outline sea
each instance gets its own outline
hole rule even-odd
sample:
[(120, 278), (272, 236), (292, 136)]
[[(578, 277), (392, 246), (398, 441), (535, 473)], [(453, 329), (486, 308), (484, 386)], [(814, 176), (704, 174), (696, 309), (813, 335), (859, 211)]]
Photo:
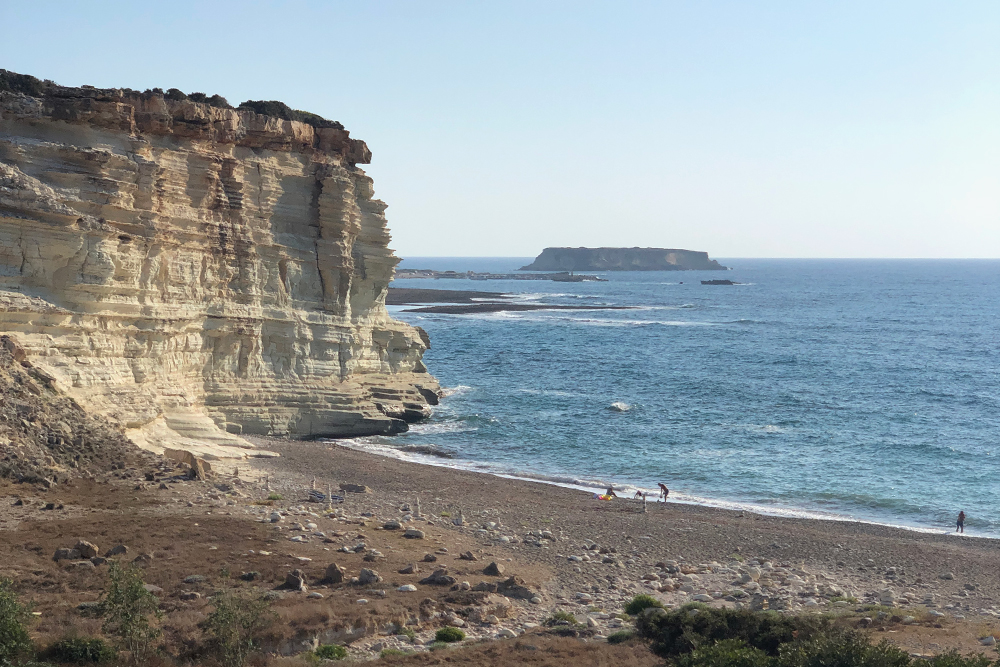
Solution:
[[(952, 534), (959, 511), (967, 513), (966, 536), (1000, 537), (1000, 261), (721, 259), (729, 272), (601, 272), (607, 282), (396, 280), (392, 286), (506, 292), (522, 303), (632, 306), (629, 310), (560, 310), (461, 315), (413, 313), (408, 306), (389, 307), (394, 317), (424, 328), (433, 342), (424, 359), (447, 393), (429, 420), (396, 437), (354, 438), (348, 445), (412, 460), (599, 491), (611, 484), (621, 496), (667, 484), (671, 500), (787, 516), (868, 522)], [(402, 268), (512, 272), (532, 258), (405, 258)], [(741, 283), (733, 286), (702, 285), (713, 278)]]

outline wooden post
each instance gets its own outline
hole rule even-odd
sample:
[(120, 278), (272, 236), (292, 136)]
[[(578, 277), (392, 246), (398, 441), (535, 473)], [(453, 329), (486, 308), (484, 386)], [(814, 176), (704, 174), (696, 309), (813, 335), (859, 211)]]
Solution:
[(420, 503), (419, 498), (416, 498), (414, 502), (414, 509), (415, 507), (414, 516), (416, 518), (421, 518), (421, 516)]
[(332, 485), (328, 484), (327, 491), (328, 491), (327, 496), (328, 501), (327, 506), (328, 511), (333, 511), (332, 490)]
[(643, 514), (647, 513), (647, 503), (646, 494), (644, 493), (642, 494), (643, 502)]

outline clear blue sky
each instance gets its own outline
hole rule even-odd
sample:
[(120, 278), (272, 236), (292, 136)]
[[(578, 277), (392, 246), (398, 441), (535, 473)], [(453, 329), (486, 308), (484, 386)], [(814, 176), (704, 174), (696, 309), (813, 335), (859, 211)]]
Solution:
[(247, 99), (273, 99), (341, 121), (372, 148), (376, 193), (386, 202), (396, 250), (402, 255), (529, 256), (550, 245), (668, 246), (705, 250), (718, 257), (1000, 257), (1000, 1), (964, 2), (581, 2), (184, 2), (0, 2), (0, 67), (71, 85), (176, 88), (224, 95), (233, 105)]

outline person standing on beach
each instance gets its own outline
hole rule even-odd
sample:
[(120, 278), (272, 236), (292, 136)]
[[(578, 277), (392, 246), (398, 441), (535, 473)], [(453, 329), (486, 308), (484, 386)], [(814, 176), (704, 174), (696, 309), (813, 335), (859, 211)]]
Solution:
[(964, 533), (964, 529), (965, 515), (964, 511), (960, 511), (959, 515), (958, 515), (956, 532)]
[(663, 483), (659, 483), (658, 485), (660, 489), (660, 496), (665, 502), (669, 494), (669, 490)]

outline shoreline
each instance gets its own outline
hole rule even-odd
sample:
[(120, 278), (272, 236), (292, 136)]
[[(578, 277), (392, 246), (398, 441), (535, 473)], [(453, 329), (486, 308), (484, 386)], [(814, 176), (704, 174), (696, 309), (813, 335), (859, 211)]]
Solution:
[[(947, 529), (882, 521), (788, 506), (771, 508), (752, 502), (693, 496), (672, 491), (668, 504), (684, 505), (709, 508), (738, 513), (748, 513), (768, 517), (851, 524), (871, 525), (921, 534), (955, 538), (994, 541), (1000, 546), (1000, 536), (965, 532), (961, 534)], [(380, 444), (373, 447), (357, 442), (357, 438), (340, 439), (321, 439), (317, 441), (363, 453), (397, 460), (407, 464), (425, 465), (459, 471), (489, 475), (494, 477), (547, 485), (589, 493), (603, 493), (606, 485), (602, 483), (589, 486), (581, 480), (563, 481), (541, 475), (533, 476), (525, 472), (506, 472), (488, 469), (494, 464), (417, 451), (408, 451), (394, 447)], [(640, 490), (656, 498), (657, 490), (627, 482), (615, 486), (616, 490), (623, 489), (620, 500), (631, 500), (635, 491)], [(412, 448), (431, 447), (427, 445), (407, 445)]]
[[(444, 521), (446, 529), (464, 532), (490, 549), (510, 550), (512, 556), (550, 568), (554, 577), (545, 585), (556, 599), (572, 600), (583, 590), (609, 608), (639, 592), (650, 592), (650, 582), (643, 579), (657, 562), (698, 563), (698, 567), (721, 567), (722, 576), (710, 582), (704, 576), (699, 591), (669, 591), (660, 595), (666, 604), (681, 604), (692, 599), (689, 595), (717, 595), (729, 605), (742, 599), (728, 595), (740, 589), (730, 573), (743, 562), (772, 563), (813, 573), (816, 582), (835, 582), (842, 596), (872, 605), (898, 599), (962, 616), (978, 614), (1000, 619), (1000, 552), (994, 539), (955, 540), (945, 535), (859, 522), (779, 517), (685, 503), (650, 503), (645, 514), (641, 502), (624, 499), (608, 502), (590, 499), (587, 492), (532, 480), (513, 479), (438, 465), (410, 462), (327, 442), (308, 442), (254, 438), (283, 456), (252, 463), (264, 474), (274, 474), (307, 486), (309, 478), (366, 485), (391, 502), (413, 502), (417, 497), (428, 516), (448, 516), (460, 511), (468, 522), (461, 528)], [(833, 609), (831, 598), (797, 582), (763, 590), (789, 611)], [(589, 544), (614, 545), (620, 555), (611, 568), (598, 558), (584, 561)], [(533, 537), (544, 529), (556, 534), (555, 543), (539, 546)], [(480, 526), (481, 516), (504, 526), (501, 536)]]

